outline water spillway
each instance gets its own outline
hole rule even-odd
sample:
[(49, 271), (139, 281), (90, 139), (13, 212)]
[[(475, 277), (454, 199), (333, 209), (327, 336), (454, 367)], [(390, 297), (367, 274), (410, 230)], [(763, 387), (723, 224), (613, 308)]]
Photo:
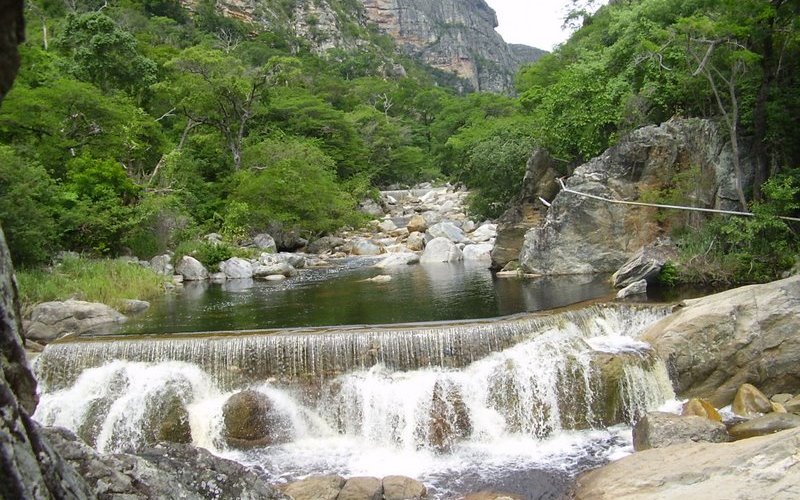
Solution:
[[(520, 489), (537, 467), (568, 475), (607, 457), (611, 450), (628, 442), (606, 427), (630, 421), (674, 397), (665, 366), (636, 336), (642, 329), (670, 312), (666, 307), (614, 305), (466, 323), (274, 331), (263, 333), (141, 338), (88, 339), (49, 345), (35, 365), (43, 390), (35, 418), (45, 424), (69, 427), (102, 451), (123, 451), (177, 436), (230, 458), (257, 466), (273, 479), (316, 473), (377, 476), (398, 473), (417, 476), (432, 485), (439, 498), (481, 488), (483, 479), (497, 482), (506, 473)], [(243, 389), (261, 397), (275, 429), (269, 441), (247, 449), (233, 445), (227, 429), (226, 404)]]

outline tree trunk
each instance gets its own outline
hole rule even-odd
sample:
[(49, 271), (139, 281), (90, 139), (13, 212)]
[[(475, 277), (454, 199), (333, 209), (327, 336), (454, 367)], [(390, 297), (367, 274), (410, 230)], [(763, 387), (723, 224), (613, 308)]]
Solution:
[[(753, 199), (760, 202), (763, 198), (761, 188), (769, 175), (769, 154), (766, 142), (767, 134), (768, 112), (767, 108), (769, 97), (774, 79), (774, 40), (773, 36), (777, 12), (773, 11), (771, 16), (763, 21), (765, 33), (763, 42), (761, 63), (762, 79), (757, 95), (753, 113), (754, 129), (754, 155), (756, 161), (753, 182)], [(779, 7), (782, 1), (773, 0), (772, 4), (775, 9)]]

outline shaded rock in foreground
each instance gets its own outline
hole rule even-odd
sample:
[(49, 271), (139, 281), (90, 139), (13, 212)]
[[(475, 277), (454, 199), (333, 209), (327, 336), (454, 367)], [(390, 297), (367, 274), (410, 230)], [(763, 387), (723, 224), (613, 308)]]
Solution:
[(772, 434), (784, 430), (800, 427), (800, 416), (794, 414), (782, 413), (772, 413), (744, 422), (732, 426), (729, 431), (731, 436), (737, 440)]
[(634, 449), (638, 451), (654, 448), (661, 448), (687, 442), (705, 442), (718, 443), (730, 441), (725, 425), (720, 422), (716, 422), (700, 416), (681, 416), (669, 413), (657, 412), (651, 412), (638, 421), (633, 429), (633, 441)]
[(800, 491), (800, 458), (796, 455), (800, 443), (800, 428), (768, 436), (727, 443), (685, 443), (666, 448), (642, 451), (579, 476), (572, 496), (579, 500), (599, 500), (673, 498), (761, 498), (786, 499), (797, 498)]

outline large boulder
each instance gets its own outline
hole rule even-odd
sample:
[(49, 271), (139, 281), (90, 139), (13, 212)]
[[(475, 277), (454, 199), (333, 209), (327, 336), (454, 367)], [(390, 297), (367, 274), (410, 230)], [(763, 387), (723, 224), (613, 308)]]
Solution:
[(800, 415), (796, 415), (791, 413), (769, 413), (769, 414), (758, 417), (732, 426), (729, 430), (730, 435), (736, 440), (768, 435), (781, 431), (800, 427)]
[(410, 219), (406, 226), (409, 232), (413, 233), (414, 232), (424, 233), (428, 229), (428, 225), (424, 217), (418, 214), (414, 214)]
[(426, 242), (424, 234), (420, 232), (411, 232), (406, 240), (406, 245), (409, 250), (416, 251), (420, 251), (424, 250)]
[(180, 275), (182, 275), (184, 280), (189, 281), (200, 281), (208, 279), (209, 274), (206, 268), (196, 259), (190, 256), (182, 256), (175, 266), (175, 272)]
[(487, 263), (491, 262), (491, 252), (493, 248), (493, 245), (486, 243), (477, 243), (479, 244), (466, 245), (462, 251), (464, 260), (469, 261), (486, 261)]
[(637, 422), (633, 429), (633, 441), (634, 449), (638, 451), (654, 448), (661, 448), (687, 442), (709, 442), (713, 443), (728, 442), (730, 438), (723, 423), (698, 416), (681, 416), (669, 413), (659, 412), (650, 412)]
[(223, 416), (224, 426), (223, 435), (228, 445), (237, 448), (244, 449), (286, 442), (291, 438), (291, 430), (290, 423), (274, 409), (272, 404), (268, 397), (262, 393), (252, 390), (245, 390), (232, 395), (223, 406)]
[(374, 267), (383, 268), (387, 268), (410, 265), (418, 263), (420, 261), (420, 257), (416, 253), (406, 252), (401, 253), (393, 253), (374, 265)]
[(220, 271), (224, 273), (227, 279), (249, 279), (253, 277), (253, 266), (249, 261), (238, 257), (234, 257), (219, 263)]
[(800, 446), (800, 428), (768, 436), (727, 443), (683, 443), (670, 447), (639, 452), (582, 475), (578, 479), (571, 496), (578, 500), (590, 500), (699, 498), (778, 498), (785, 499), (796, 498), (800, 481), (800, 469), (797, 465), (797, 451)]
[[(634, 131), (601, 155), (578, 167), (565, 184), (570, 190), (607, 199), (636, 201), (645, 190), (657, 189), (669, 182), (675, 174), (696, 168), (700, 179), (690, 195), (693, 207), (733, 209), (738, 207), (733, 163), (726, 134), (710, 121), (695, 119), (673, 119), (659, 126), (649, 126)], [(637, 250), (655, 240), (660, 230), (652, 212), (645, 209), (593, 199), (562, 190), (554, 199), (542, 226), (528, 231), (520, 256), (520, 262), (526, 272), (551, 275), (614, 272)], [(745, 172), (753, 172), (753, 166), (744, 161), (742, 168)], [(750, 175), (740, 181), (747, 185)]]
[(414, 479), (404, 476), (395, 475), (384, 477), (382, 482), (385, 500), (415, 500), (422, 499), (427, 497), (427, 489), (423, 483)]
[(336, 500), (383, 500), (383, 487), (380, 479), (373, 477), (353, 477), (348, 479), (340, 491)]
[(733, 413), (740, 416), (747, 417), (757, 416), (761, 414), (771, 412), (773, 408), (771, 400), (754, 386), (750, 384), (743, 384), (736, 393), (732, 406)]
[(172, 276), (174, 273), (174, 267), (171, 262), (172, 258), (169, 254), (164, 254), (153, 257), (149, 262), (149, 265), (152, 270), (158, 274), (166, 276)]
[(336, 500), (339, 494), (346, 483), (343, 477), (336, 475), (326, 475), (322, 476), (312, 476), (305, 479), (290, 483), (283, 489), (284, 493), (294, 500)]
[(420, 259), (420, 263), (430, 263), (455, 262), (463, 260), (463, 252), (450, 240), (443, 237), (438, 237), (428, 242)]
[(659, 239), (654, 242), (641, 248), (621, 267), (612, 275), (612, 282), (615, 287), (620, 288), (624, 288), (636, 282), (644, 280), (648, 283), (654, 283), (659, 275), (664, 265), (670, 260), (674, 260), (677, 254), (677, 250), (672, 242), (666, 239)]
[(487, 242), (497, 237), (497, 225), (495, 224), (488, 223), (482, 225), (473, 231), (469, 236), (470, 240), (477, 243), (482, 243)]
[(446, 221), (435, 224), (428, 229), (426, 233), (430, 239), (439, 238), (445, 238), (455, 243), (460, 243), (466, 241), (466, 238), (462, 230), (452, 222)]
[(277, 252), (277, 246), (274, 238), (270, 235), (266, 233), (260, 233), (253, 238), (253, 243), (255, 247), (261, 250), (266, 252), (273, 253)]
[(682, 308), (648, 328), (642, 335), (641, 339), (651, 344), (662, 359), (666, 360), (673, 374), (678, 394), (683, 397), (704, 397), (717, 407), (722, 407), (731, 403), (739, 387), (745, 383), (753, 384), (767, 394), (795, 391), (800, 385), (800, 372), (796, 369), (800, 361), (800, 286), (800, 275), (767, 284), (747, 286), (697, 299), (684, 301)]
[(34, 306), (26, 334), (27, 338), (41, 342), (51, 342), (66, 335), (89, 333), (108, 326), (126, 322), (126, 317), (112, 308), (104, 304), (73, 300), (47, 302)]
[(382, 252), (381, 247), (377, 244), (371, 241), (366, 239), (361, 238), (354, 241), (350, 244), (350, 252), (354, 255), (367, 256), (371, 256), (380, 255)]

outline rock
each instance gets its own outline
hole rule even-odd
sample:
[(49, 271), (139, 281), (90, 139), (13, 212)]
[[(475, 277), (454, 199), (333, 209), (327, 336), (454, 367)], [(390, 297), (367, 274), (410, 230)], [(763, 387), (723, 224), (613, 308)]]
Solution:
[(624, 264), (612, 275), (612, 282), (615, 287), (620, 288), (624, 288), (636, 282), (643, 280), (650, 284), (654, 283), (666, 262), (675, 259), (677, 255), (677, 250), (672, 242), (667, 239), (658, 239), (652, 243), (641, 248)]
[(295, 253), (282, 252), (277, 254), (262, 253), (259, 258), (258, 263), (266, 265), (279, 264), (287, 264), (295, 269), (300, 269), (306, 266), (307, 259), (303, 254)]
[(771, 404), (772, 408), (771, 411), (775, 413), (788, 413), (786, 409), (782, 404), (773, 402)]
[(135, 314), (140, 313), (146, 310), (150, 307), (150, 303), (146, 301), (134, 299), (124, 299), (120, 307), (120, 312), (124, 314)]
[(793, 429), (765, 437), (749, 439), (730, 443), (685, 443), (662, 449), (655, 449), (633, 454), (580, 476), (571, 496), (578, 500), (654, 499), (697, 498), (796, 498), (797, 486), (800, 482), (800, 469), (796, 455), (800, 442), (800, 429)]
[(467, 408), (463, 400), (463, 396), (457, 386), (443, 381), (437, 381), (433, 390), (427, 437), (430, 446), (439, 453), (449, 452), (457, 441), (467, 438), (472, 432), (472, 422)]
[(383, 215), (384, 211), (380, 204), (375, 201), (371, 199), (364, 199), (359, 205), (359, 211), (368, 215), (375, 217), (379, 217)]
[(336, 251), (336, 249), (344, 246), (346, 242), (343, 238), (331, 236), (324, 236), (324, 237), (317, 239), (308, 246), (308, 252), (315, 254), (319, 254)]
[(337, 500), (383, 500), (383, 487), (380, 479), (373, 477), (352, 477), (347, 480), (338, 495)]
[(380, 255), (382, 252), (381, 247), (370, 241), (362, 238), (355, 241), (351, 243), (351, 247), (350, 251), (353, 255), (368, 256)]
[(149, 263), (151, 269), (158, 274), (166, 276), (171, 276), (174, 272), (174, 268), (171, 262), (172, 258), (169, 254), (164, 254), (152, 258)]
[(739, 387), (744, 383), (754, 384), (766, 393), (793, 392), (800, 384), (800, 373), (797, 369), (800, 358), (800, 294), (800, 276), (761, 285), (751, 285), (697, 299), (684, 301), (681, 309), (651, 326), (642, 333), (641, 340), (650, 343), (659, 355), (670, 366), (677, 393), (682, 397), (703, 397), (717, 407), (723, 407), (731, 403)]
[(386, 268), (409, 265), (419, 263), (420, 257), (414, 253), (395, 253), (390, 255), (373, 266), (375, 267), (382, 268)]
[(632, 283), (621, 290), (616, 294), (616, 299), (625, 299), (633, 296), (642, 295), (646, 295), (648, 283), (643, 279), (636, 282)]
[[(471, 233), (476, 230), (476, 225), (474, 221), (470, 220), (467, 220), (462, 224), (461, 229), (466, 233)], [(495, 224), (495, 228), (496, 230), (496, 226)]]
[(218, 245), (222, 243), (223, 239), (221, 235), (217, 233), (210, 233), (202, 237), (205, 241), (214, 245)]
[(706, 400), (699, 398), (692, 398), (683, 405), (682, 408), (681, 416), (696, 416), (703, 417), (716, 422), (722, 422), (722, 418), (717, 409)]
[(396, 230), (398, 228), (392, 220), (382, 220), (378, 225), (378, 227), (381, 231), (385, 233), (389, 233)]
[(730, 441), (725, 425), (700, 416), (680, 416), (668, 413), (658, 412), (650, 412), (637, 422), (633, 429), (633, 438), (634, 450), (639, 451), (654, 448), (661, 448), (687, 442), (703, 442), (718, 443)]
[(494, 245), (483, 243), (468, 245), (463, 248), (463, 259), (466, 261), (486, 261), (487, 263), (491, 262), (491, 252)]
[(273, 238), (276, 244), (277, 250), (290, 252), (295, 251), (304, 247), (308, 244), (308, 240), (300, 236), (299, 232), (297, 230), (286, 228), (277, 223), (269, 224), (267, 231)]
[(262, 278), (270, 276), (282, 275), (287, 278), (293, 276), (297, 273), (296, 269), (287, 263), (279, 262), (278, 263), (257, 265), (253, 270), (252, 275), (256, 278)]
[(520, 495), (512, 493), (486, 491), (471, 493), (466, 495), (463, 500), (525, 500), (525, 498)]
[(400, 227), (390, 232), (390, 234), (393, 238), (397, 238), (401, 240), (408, 237), (409, 233), (408, 229), (405, 227)]
[(734, 425), (729, 430), (730, 435), (736, 440), (744, 439), (772, 434), (777, 432), (800, 427), (800, 415), (785, 413), (771, 413)]
[(224, 430), (222, 434), (229, 445), (236, 448), (244, 449), (286, 442), (291, 438), (290, 425), (283, 416), (276, 412), (267, 396), (254, 390), (245, 390), (232, 395), (225, 403), (223, 409)]
[(787, 393), (781, 393), (779, 394), (774, 394), (770, 399), (771, 402), (782, 404), (786, 403), (792, 399), (794, 395)]
[(783, 405), (787, 412), (794, 413), (800, 413), (800, 396), (796, 396), (790, 400), (783, 404)]
[(428, 229), (428, 225), (424, 217), (420, 215), (416, 214), (411, 217), (411, 218), (406, 226), (409, 232), (413, 233), (414, 232), (424, 233)]
[(379, 275), (374, 277), (361, 280), (363, 282), (382, 283), (386, 283), (391, 281), (392, 279), (393, 278), (389, 275)]
[[(634, 201), (649, 188), (661, 185), (677, 173), (699, 168), (699, 176), (707, 182), (699, 183), (692, 193), (691, 204), (698, 207), (737, 209), (733, 162), (727, 145), (727, 134), (711, 121), (698, 119), (673, 119), (658, 126), (647, 126), (634, 131), (599, 156), (576, 168), (565, 184), (570, 190), (610, 199)], [(554, 198), (542, 225), (527, 232), (519, 259), (526, 272), (545, 275), (598, 273), (615, 271), (641, 247), (655, 240), (660, 232), (659, 224), (642, 208), (610, 203), (561, 191)], [(754, 168), (752, 162), (745, 161), (740, 165), (747, 179)]]
[(253, 240), (254, 246), (259, 249), (271, 253), (277, 253), (277, 246), (274, 238), (270, 235), (266, 233), (260, 233), (255, 236)]
[(428, 242), (424, 251), (420, 259), (421, 263), (456, 262), (463, 260), (463, 254), (453, 242), (446, 238), (438, 237)]
[(455, 243), (460, 243), (466, 241), (466, 238), (462, 230), (452, 223), (450, 222), (440, 222), (428, 228), (426, 234), (430, 239), (439, 238), (445, 238)]
[(732, 406), (733, 414), (741, 416), (748, 417), (771, 412), (772, 408), (771, 401), (760, 391), (754, 386), (750, 384), (743, 384), (736, 393)]
[(284, 281), (288, 278), (284, 275), (280, 274), (275, 274), (271, 275), (262, 276), (265, 281), (277, 282)]
[(196, 259), (190, 256), (183, 256), (178, 262), (175, 267), (175, 272), (180, 275), (182, 275), (185, 281), (199, 281), (208, 279), (209, 274), (205, 267)]
[(427, 490), (424, 484), (411, 478), (403, 476), (395, 475), (384, 477), (382, 481), (385, 500), (414, 500), (426, 498), (427, 494)]
[(226, 274), (223, 272), (217, 272), (215, 273), (210, 273), (209, 276), (209, 281), (213, 282), (214, 283), (222, 283), (226, 282), (228, 278)]
[(498, 230), (497, 235), (492, 253), (492, 258), (493, 268), (501, 268), (511, 261), (518, 261), (523, 244), (525, 235), (534, 225), (528, 222), (518, 222), (516, 223), (506, 223), (498, 225)]
[(497, 224), (483, 224), (471, 233), (468, 237), (474, 242), (479, 243), (483, 242), (487, 242), (497, 237)]
[(323, 476), (312, 476), (302, 480), (293, 482), (287, 485), (283, 490), (284, 493), (294, 500), (336, 500), (345, 483), (345, 479), (337, 475), (327, 475)]
[(442, 222), (443, 217), (441, 213), (437, 211), (429, 210), (422, 213), (422, 216), (425, 221), (426, 226), (429, 228), (434, 225), (438, 223)]
[(104, 304), (73, 300), (59, 301), (41, 303), (33, 308), (28, 329), (25, 334), (27, 338), (37, 341), (48, 343), (69, 334), (79, 334), (89, 333), (116, 324), (124, 323), (127, 319), (126, 317), (110, 307)]
[(424, 235), (420, 232), (411, 232), (406, 241), (406, 245), (409, 250), (416, 251), (420, 251), (424, 250), (426, 242)]
[(228, 279), (249, 279), (253, 277), (253, 266), (249, 261), (238, 257), (234, 257), (220, 263), (220, 269)]

